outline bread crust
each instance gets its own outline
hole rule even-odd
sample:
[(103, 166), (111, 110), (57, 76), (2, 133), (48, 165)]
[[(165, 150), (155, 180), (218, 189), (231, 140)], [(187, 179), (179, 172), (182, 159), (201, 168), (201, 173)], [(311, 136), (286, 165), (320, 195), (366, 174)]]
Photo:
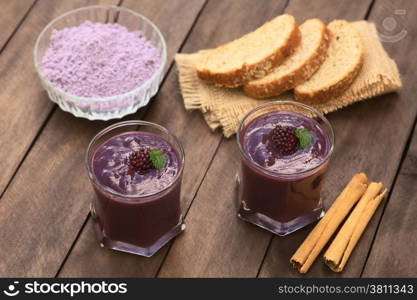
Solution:
[(297, 101), (307, 104), (319, 104), (324, 103), (333, 98), (339, 96), (348, 88), (359, 73), (362, 67), (363, 63), (363, 54), (361, 58), (359, 64), (355, 66), (355, 68), (350, 71), (345, 78), (344, 78), (336, 84), (328, 87), (315, 93), (301, 93), (294, 90), (294, 94)]
[(315, 50), (313, 55), (303, 65), (289, 73), (279, 78), (261, 83), (254, 81), (246, 83), (243, 88), (244, 92), (249, 96), (255, 98), (265, 98), (275, 96), (293, 88), (311, 77), (318, 69), (327, 57), (327, 50), (330, 42), (331, 36), (330, 32), (322, 21), (318, 19), (323, 25), (322, 32), (322, 41), (319, 46)]
[(350, 70), (347, 73), (344, 78), (343, 78), (334, 84), (318, 90), (306, 92), (301, 91), (296, 88), (294, 90), (294, 95), (296, 100), (303, 103), (308, 104), (319, 104), (324, 103), (333, 98), (341, 95), (352, 83), (359, 73), (363, 65), (364, 54), (364, 50), (360, 36), (358, 35), (361, 47), (359, 59), (358, 63)]
[(301, 40), (301, 34), (297, 24), (294, 19), (293, 27), (290, 34), (287, 38), (286, 42), (273, 53), (254, 64), (249, 65), (243, 64), (241, 68), (233, 70), (229, 72), (214, 72), (210, 70), (197, 68), (197, 74), (200, 79), (206, 82), (226, 87), (233, 88), (241, 86), (247, 82), (254, 79), (263, 77), (271, 71), (276, 66), (283, 62), (283, 60), (294, 52), (294, 50), (299, 44)]

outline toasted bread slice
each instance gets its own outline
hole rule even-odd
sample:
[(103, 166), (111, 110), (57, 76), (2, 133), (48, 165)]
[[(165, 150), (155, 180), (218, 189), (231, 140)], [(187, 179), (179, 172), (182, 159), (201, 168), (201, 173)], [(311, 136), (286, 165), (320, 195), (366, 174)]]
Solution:
[(328, 26), (329, 31), (332, 36), (328, 51), (328, 56), (316, 73), (303, 83), (295, 87), (294, 91), (295, 97), (298, 101), (310, 104), (324, 103), (334, 97), (336, 97), (343, 93), (357, 76), (363, 64), (364, 49), (360, 35), (354, 27), (348, 22), (344, 20), (336, 20), (331, 22)]
[(285, 91), (289, 90), (300, 84), (312, 76), (326, 59), (330, 36), (325, 24), (320, 19), (309, 19), (299, 27), (301, 34), (301, 44), (296, 48), (294, 53), (290, 56), (281, 64), (274, 68), (272, 72), (262, 78), (251, 81), (244, 85), (244, 92), (249, 96), (255, 98), (264, 98), (278, 95)]
[(199, 62), (196, 64), (197, 74), (199, 78), (205, 81), (228, 87), (237, 87), (242, 85), (252, 79), (263, 77), (288, 56), (293, 53), (294, 49), (300, 42), (300, 33), (294, 17), (290, 15), (281, 15), (266, 23), (254, 31), (245, 35), (242, 37), (219, 47), (202, 52)]

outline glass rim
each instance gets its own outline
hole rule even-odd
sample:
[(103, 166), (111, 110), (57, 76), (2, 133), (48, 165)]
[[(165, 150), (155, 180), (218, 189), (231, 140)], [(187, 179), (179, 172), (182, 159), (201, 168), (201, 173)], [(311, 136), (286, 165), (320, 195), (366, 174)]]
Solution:
[[(127, 121), (119, 122), (105, 128), (95, 135), (90, 142), (87, 147), (84, 161), (88, 176), (92, 183), (112, 196), (116, 197), (121, 200), (125, 200), (127, 199), (132, 202), (136, 200), (139, 200), (165, 192), (178, 182), (183, 172), (185, 161), (185, 155), (183, 147), (177, 137), (173, 134), (166, 128), (158, 124), (152, 122), (144, 121), (136, 120), (138, 121), (132, 120), (134, 121)], [(174, 146), (177, 146), (179, 150), (177, 150), (179, 156), (180, 166), (179, 170), (176, 175), (174, 179), (168, 185), (162, 189), (158, 191), (146, 194), (140, 195), (126, 195), (113, 190), (105, 185), (101, 184), (91, 169), (90, 165), (89, 154), (93, 145), (97, 140), (113, 130), (125, 126), (135, 126), (135, 125), (139, 126), (144, 125), (155, 128), (163, 132), (173, 139), (175, 144)], [(132, 130), (135, 131), (141, 131), (139, 130)], [(98, 147), (103, 144), (101, 143)], [(169, 141), (170, 145), (172, 143)]]
[[(145, 16), (130, 9), (113, 5), (92, 5), (71, 10), (55, 18), (45, 26), (37, 38), (33, 52), (33, 56), (35, 68), (39, 76), (44, 82), (46, 84), (50, 86), (69, 100), (73, 102), (87, 101), (90, 102), (98, 102), (113, 101), (122, 98), (126, 98), (134, 96), (142, 90), (147, 88), (164, 70), (167, 60), (167, 48), (165, 39), (157, 26)], [(83, 97), (72, 94), (65, 91), (51, 82), (44, 74), (41, 66), (38, 62), (37, 55), (40, 42), (46, 33), (54, 24), (68, 16), (85, 10), (91, 10), (94, 9), (113, 9), (117, 11), (124, 11), (144, 20), (149, 24), (156, 33), (160, 40), (162, 45), (161, 61), (160, 65), (150, 78), (149, 78), (139, 86), (128, 92), (116, 95), (104, 97)]]
[[(308, 173), (315, 170), (320, 167), (327, 162), (328, 162), (334, 150), (335, 138), (333, 128), (330, 123), (327, 119), (321, 112), (314, 108), (308, 105), (298, 102), (290, 100), (274, 100), (269, 102), (261, 104), (252, 109), (246, 113), (239, 123), (236, 134), (239, 150), (243, 157), (245, 159), (254, 166), (261, 171), (271, 176), (275, 177), (280, 176), (284, 176), (289, 177)], [(330, 130), (330, 135), (329, 139), (331, 146), (327, 154), (319, 164), (299, 172), (291, 173), (279, 172), (275, 172), (268, 169), (260, 165), (252, 160), (246, 152), (245, 152), (241, 143), (241, 133), (244, 128), (244, 122), (254, 113), (260, 110), (265, 107), (275, 105), (277, 104), (287, 104), (292, 105), (306, 109), (312, 112), (320, 118), (326, 125)]]

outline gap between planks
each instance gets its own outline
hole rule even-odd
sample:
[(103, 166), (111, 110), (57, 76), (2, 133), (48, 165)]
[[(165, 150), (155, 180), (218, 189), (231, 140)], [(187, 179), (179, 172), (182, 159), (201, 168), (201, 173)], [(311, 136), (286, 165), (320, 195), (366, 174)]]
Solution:
[[(272, 244), (274, 238), (274, 234), (271, 234), (269, 240), (267, 247), (266, 247), (264, 255), (261, 261), (256, 274), (256, 278), (259, 278), (260, 272), (261, 274), (262, 267), (266, 259), (269, 252), (269, 250)], [(287, 9), (290, 0), (287, 0), (284, 7), (283, 12), (284, 14), (286, 7)]]
[(20, 168), (24, 162), (26, 158), (30, 152), (33, 146), (36, 142), (38, 138), (41, 134), (43, 130), (46, 126), (48, 122), (51, 118), (53, 114), (56, 110), (58, 105), (54, 105), (51, 110), (48, 114), (45, 120), (40, 127), (31, 143), (30, 144), (27, 150), (24, 154), (21, 160), (18, 164), (12, 175), (9, 180), (0, 194), (0, 200), (6, 192), (8, 188), (14, 179)]
[[(0, 191), (0, 200), (4, 194), (16, 175), (20, 167), (24, 161), (31, 149), (34, 144), (44, 128), (51, 117), (56, 108), (56, 104), (48, 115), (44, 122), (40, 127), (34, 138), (29, 146), (27, 150), (24, 154), (20, 162), (2, 191)], [(3, 51), (4, 51), (11, 40), (15, 34), (21, 26), (27, 17), (39, 0), (35, 0), (29, 8), (24, 15), (3, 45), (0, 49), (0, 56)]]
[[(186, 209), (184, 216), (184, 221), (200, 189), (213, 162), (220, 147), (223, 142), (223, 136), (219, 141), (219, 142), (212, 156), (201, 180), (196, 190), (190, 203)], [(173, 239), (169, 244), (168, 248), (160, 264), (154, 277), (156, 278), (158, 277), (161, 270), (167, 257), (170, 252), (172, 246), (175, 239)]]
[(25, 13), (17, 24), (16, 26), (4, 43), (0, 48), (0, 55), (8, 45), (10, 41), (21, 26), (33, 8), (39, 0), (34, 0), (34, 2), (33, 2)]
[(416, 130), (417, 120), (417, 115), (416, 115), (412, 126), (408, 136), (406, 144), (402, 153), (401, 159), (399, 164), (390, 189), (388, 194), (386, 197), (385, 205), (382, 207), (382, 211), (381, 216), (376, 227), (375, 233), (373, 237), (364, 263), (362, 269), (360, 273), (360, 277), (362, 277), (366, 267), (370, 255), (372, 251), (377, 234), (380, 228), (381, 223), (390, 199), (398, 178), (399, 174), (401, 171), (404, 161), (406, 158), (410, 148), (415, 130)]
[[(88, 213), (81, 227), (64, 258), (58, 270), (55, 275), (55, 278), (59, 277), (60, 273), (78, 240), (85, 228), (92, 214)], [(182, 50), (192, 31), (208, 2), (208, 0), (205, 0), (201, 8), (197, 14), (188, 31), (180, 45), (178, 53)], [(168, 68), (166, 72), (160, 85), (159, 89), (162, 89), (170, 73), (173, 72), (173, 68), (175, 64), (175, 59), (173, 59)], [(221, 142), (221, 139), (215, 151), (203, 177), (197, 189), (195, 194), (197, 194), (200, 186), (204, 180), (206, 174), (216, 154)], [(155, 105), (152, 100), (149, 105), (146, 106), (140, 114), (140, 118), (144, 118), (152, 105)], [(161, 267), (167, 255), (165, 255), (157, 271), (157, 275)], [(189, 208), (190, 208), (195, 197), (195, 195), (185, 213), (184, 218), (188, 212)], [(122, 6), (124, 1), (125, 0), (120, 0), (117, 6)], [(172, 242), (168, 245), (169, 249), (171, 248)], [(48, 119), (49, 120), (52, 115), (52, 112)], [(47, 121), (46, 121), (42, 128), (46, 125)], [(19, 168), (23, 161), (19, 164)], [(168, 249), (167, 253), (170, 251)]]
[[(220, 146), (224, 140), (223, 136), (220, 140), (215, 152), (214, 153), (197, 190), (193, 197), (189, 207), (188, 206), (187, 213), (190, 208), (194, 199), (198, 193), (200, 187), (204, 180), (207, 173), (210, 168), (212, 162)], [(25, 158), (27, 154), (30, 150), (53, 113), (56, 109), (56, 105), (48, 116), (45, 122), (39, 131), (29, 148), (26, 154), (20, 163), (14, 174), (16, 173)], [(207, 0), (203, 5), (201, 9), (189, 30), (180, 47), (180, 51), (181, 50), (189, 36), (199, 16), (203, 10), (207, 3)], [(383, 212), (380, 219), (371, 244), (370, 248), (361, 273), (361, 275), (364, 269), (370, 252), (384, 212), (387, 203), (389, 199), (389, 195), (385, 204), (383, 208)], [(411, 130), (408, 136), (407, 145), (403, 151), (401, 160), (399, 166), (401, 166), (408, 148), (410, 140), (413, 130)], [(73, 243), (70, 250), (67, 255), (68, 256), (73, 246), (76, 242), (80, 234), (84, 228), (90, 215), (88, 214), (80, 231)], [(174, 62), (172, 62), (161, 84), (161, 88), (169, 74), (172, 70)], [(365, 19), (367, 19), (373, 6), (374, 0), (369, 6)], [(156, 273), (158, 274), (169, 252), (169, 249)], [(392, 186), (394, 186), (400, 167), (398, 167), (397, 172), (394, 178)], [(272, 240), (274, 235), (271, 235), (271, 239), (266, 250), (265, 255), (266, 256)], [(258, 270), (258, 274), (262, 267), (265, 257), (264, 257)], [(67, 257), (66, 256), (57, 274), (58, 275)], [(144, 114), (145, 116), (150, 106), (147, 106)], [(410, 128), (412, 128), (415, 126), (416, 118), (414, 121), (414, 126)], [(8, 188), (6, 186), (5, 190)]]
[[(362, 277), (366, 267), (376, 239), (380, 226), (386, 210), (387, 205), (388, 205), (398, 177), (405, 159), (408, 153), (413, 135), (416, 129), (417, 121), (417, 116), (414, 116), (414, 120), (412, 117), (410, 121), (411, 125), (412, 124), (409, 128), (407, 133), (405, 134), (404, 141), (400, 155), (395, 173), (392, 177), (391, 183), (391, 187), (390, 191), (382, 205), (381, 210), (380, 216), (376, 222), (376, 226), (369, 244), (363, 264), (358, 276)], [(367, 12), (364, 18), (366, 21), (369, 18), (375, 6), (375, 0), (373, 0), (369, 5)], [(260, 268), (262, 270), (262, 264)]]
[[(13, 173), (2, 191), (0, 191), (0, 199), (1, 199), (14, 179), (20, 168), (23, 163), (34, 145), (44, 129), (58, 107), (55, 103), (51, 110), (36, 133), (32, 141), (29, 145), (26, 152), (25, 152)], [(35, 6), (40, 0), (35, 0), (18, 24), (15, 29), (5, 43), (0, 49), (0, 55), (7, 46), (14, 35), (21, 26), (29, 14)], [(124, 0), (119, 0), (118, 7), (122, 4)]]
[[(206, 175), (210, 172), (213, 167), (213, 163), (218, 155), (219, 155), (220, 149), (224, 144), (227, 139), (225, 139), (221, 134), (218, 145), (212, 157), (209, 165), (205, 172), (203, 180), (200, 183), (197, 190), (196, 191), (193, 196), (191, 203), (188, 208), (187, 212), (192, 209), (191, 208), (191, 204), (193, 204), (199, 196), (201, 192), (200, 189), (203, 185), (205, 181), (206, 177)], [(163, 269), (166, 265), (166, 261), (169, 256), (174, 250), (172, 250), (173, 245), (175, 244), (175, 240), (174, 242), (170, 244), (169, 248), (166, 253), (162, 262), (160, 265), (156, 275), (156, 278), (160, 276)], [(282, 1), (282, 5), (277, 12), (278, 15), (284, 13), (285, 10), (289, 2), (289, 0), (285, 0), (287, 1)], [(161, 276), (164, 277), (164, 275)]]
[[(267, 257), (273, 242), (275, 235), (271, 233), (270, 238), (270, 239), (266, 248), (265, 253), (262, 259), (257, 272), (256, 278), (259, 278), (260, 275), (265, 261)], [(364, 16), (364, 20), (368, 20), (368, 18), (371, 12), (375, 2), (375, 0), (372, 0), (369, 5)], [(366, 263), (372, 247), (371, 243), (365, 262), (361, 271), (361, 275), (365, 267)], [(285, 7), (286, 8), (287, 8), (290, 0), (288, 0)], [(373, 238), (375, 238), (377, 230), (376, 230)], [(387, 196), (387, 200), (388, 198), (390, 196)], [(382, 216), (381, 214), (381, 218), (382, 220)], [(285, 13), (285, 8), (284, 10)], [(399, 168), (397, 171), (398, 172)]]

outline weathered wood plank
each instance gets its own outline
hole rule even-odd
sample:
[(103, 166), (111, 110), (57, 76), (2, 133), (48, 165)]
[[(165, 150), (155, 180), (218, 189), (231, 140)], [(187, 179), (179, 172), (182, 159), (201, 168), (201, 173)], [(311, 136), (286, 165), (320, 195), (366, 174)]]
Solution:
[[(396, 1), (394, 7), (387, 1), (376, 1), (369, 17), (380, 28), (384, 19), (393, 15), (395, 7), (404, 9), (409, 13), (403, 23), (410, 32), (404, 39), (396, 43), (384, 43), (385, 49), (396, 61), (403, 76), (403, 89), (397, 94), (390, 94), (374, 98), (328, 115), (336, 133), (336, 149), (325, 184), (324, 200), (327, 206), (333, 201), (353, 174), (362, 171), (366, 172), (371, 180), (381, 181), (390, 189), (398, 168), (417, 110), (417, 104), (414, 100), (413, 94), (416, 83), (413, 73), (416, 67), (415, 59), (410, 59), (410, 54), (415, 46), (415, 28), (414, 23), (417, 16), (412, 3), (408, 1)], [(281, 238), (275, 237), (262, 269), (261, 276), (300, 276), (291, 270), (288, 262), (289, 258), (309, 232), (310, 227), (287, 238)], [(325, 267), (320, 257), (314, 264), (307, 276), (331, 276), (358, 277), (361, 273), (380, 219), (385, 200), (373, 218), (356, 248), (342, 274), (335, 274)], [(390, 276), (387, 272), (384, 276)]]
[(52, 102), (48, 100), (46, 94), (41, 87), (33, 63), (33, 48), (38, 35), (41, 31), (52, 19), (69, 10), (87, 5), (98, 4), (116, 4), (119, 0), (87, 0), (65, 1), (41, 0), (35, 4), (31, 12), (17, 31), (0, 57), (0, 111), (2, 115), (0, 119), (0, 141), (2, 141), (0, 152), (0, 194), (1, 195), (51, 110), (53, 106)]
[(228, 140), (224, 139), (218, 151), (203, 183), (191, 207), (186, 219), (187, 225), (187, 232), (175, 241), (160, 272), (160, 277), (255, 277), (269, 242), (270, 236), (268, 232), (242, 221), (236, 217), (235, 192), (235, 176), (240, 162), (239, 152), (235, 144), (235, 138)]
[[(188, 213), (186, 220), (188, 225), (187, 231), (174, 242), (172, 247), (159, 274), (161, 277), (234, 276), (256, 276), (257, 270), (267, 247), (269, 235), (262, 231), (237, 220), (233, 204), (233, 189), (238, 157), (233, 139), (223, 142)], [(210, 40), (217, 37), (217, 29), (222, 35), (221, 42), (229, 41), (231, 37), (227, 34), (232, 34), (234, 38), (259, 26), (268, 20), (282, 13), (286, 2), (263, 1), (261, 5), (254, 5), (252, 1), (229, 1), (226, 7), (221, 7), (224, 12), (231, 16), (212, 12), (212, 18), (205, 23), (198, 24), (202, 30), (212, 27), (217, 27), (216, 34), (210, 34)], [(218, 5), (226, 5), (226, 1), (216, 5), (213, 9), (219, 9)], [(227, 23), (221, 22), (216, 18), (228, 19)], [(213, 42), (209, 43), (201, 47), (213, 46)], [(196, 143), (192, 149), (200, 148)], [(204, 152), (200, 149), (199, 154)], [(244, 29), (240, 24), (245, 25)]]
[[(42, 197), (50, 190), (49, 181), (50, 172), (57, 171), (58, 176), (62, 178), (71, 173), (68, 165), (46, 164), (49, 152), (55, 153), (58, 148), (65, 152), (69, 145), (65, 137), (56, 132), (57, 141), (37, 150), (46, 155), (35, 165), (30, 165), (25, 176), (18, 174), (17, 184), (11, 186), (10, 193), (5, 193), (0, 202), (0, 223), (3, 229), (0, 235), (1, 239), (0, 254), (3, 258), (0, 264), (0, 276), (31, 276), (54, 275), (47, 272), (48, 268), (55, 267), (52, 262), (60, 255), (59, 246), (60, 240), (65, 236), (57, 236), (64, 227), (58, 227), (66, 224), (66, 215), (54, 203), (59, 196), (65, 204), (67, 191), (53, 190), (53, 195), (49, 200)], [(116, 4), (118, 1), (48, 1), (44, 0), (37, 2), (33, 9), (0, 57), (0, 89), (2, 93), (0, 104), (0, 109), (3, 113), (0, 119), (0, 138), (1, 142), (0, 157), (0, 193), (13, 173), (53, 106), (42, 90), (33, 66), (32, 49), (38, 34), (49, 21), (66, 11), (89, 4)], [(52, 211), (56, 209), (61, 212), (54, 219)], [(61, 249), (61, 256), (66, 254)], [(62, 156), (62, 152), (57, 155)]]
[(297, 17), (297, 20), (300, 24), (310, 18), (319, 18), (325, 22), (328, 23), (335, 19), (342, 18), (350, 21), (354, 21), (359, 19), (363, 19), (373, 0), (362, 1), (360, 0), (343, 0), (339, 1), (325, 0), (317, 0), (313, 1), (305, 0), (290, 0), (287, 8), (286, 13), (292, 14)]
[[(149, 259), (100, 248), (98, 245), (93, 231), (91, 219), (89, 219), (86, 227), (81, 234), (62, 269), (59, 276), (63, 277), (84, 276), (94, 276), (107, 277), (128, 276), (153, 277), (165, 255), (166, 247)], [(191, 200), (189, 195), (193, 194), (196, 187), (209, 163), (209, 158), (201, 157), (200, 162), (194, 162), (188, 151), (187, 140), (196, 142), (198, 144), (208, 139), (203, 135), (194, 134), (192, 130), (188, 130), (187, 124), (193, 123), (193, 128), (208, 131), (200, 116), (196, 113), (188, 113), (184, 111), (181, 96), (178, 92), (178, 86), (175, 71), (172, 70), (148, 110), (145, 119), (149, 121), (156, 122), (168, 128), (179, 137), (185, 148), (186, 155), (185, 170), (183, 179), (182, 194), (182, 206), (184, 209)], [(94, 196), (90, 186), (87, 192), (89, 202)], [(140, 112), (133, 117), (142, 119), (143, 112)], [(188, 168), (194, 166), (195, 171), (188, 172)]]
[[(415, 259), (417, 251), (417, 220), (416, 216), (417, 208), (417, 131), (414, 127), (414, 133), (408, 151), (399, 171), (398, 176), (383, 215), (363, 273), (363, 277), (417, 277), (417, 263)], [(395, 30), (394, 34), (407, 29), (407, 34), (404, 39), (394, 43), (385, 43), (384, 46), (394, 54), (396, 61), (400, 64), (404, 85), (400, 99), (393, 101), (399, 101), (399, 106), (404, 106), (403, 110), (411, 109), (416, 116), (415, 107), (408, 104), (414, 101), (417, 80), (415, 76), (416, 63), (412, 54), (417, 42), (417, 11), (406, 1), (395, 2), (395, 6), (385, 1), (377, 1), (371, 15), (375, 20), (379, 30), (383, 31), (382, 20), (387, 17), (395, 17), (398, 26)], [(401, 119), (405, 116), (399, 113), (399, 109), (391, 112), (392, 120), (387, 122), (396, 128), (397, 132), (408, 132), (410, 121), (405, 127), (401, 127), (404, 123)], [(394, 15), (395, 9), (405, 9), (407, 15)], [(398, 148), (399, 144), (391, 143), (391, 147)], [(381, 164), (387, 164), (383, 160)], [(385, 158), (389, 160), (390, 156)]]
[[(146, 116), (146, 120), (159, 123), (167, 127), (179, 137), (185, 147), (186, 159), (182, 190), (182, 207), (186, 210), (190, 205), (198, 189), (222, 136), (218, 133), (211, 133), (198, 112), (185, 112), (183, 105), (176, 74), (171, 71), (165, 84), (159, 93), (155, 102), (151, 107)], [(82, 233), (80, 240), (76, 244), (61, 273), (62, 276), (85, 276), (85, 274), (97, 276), (154, 276), (157, 271), (169, 247), (164, 248), (155, 256), (149, 259), (120, 254), (99, 249), (88, 228), (87, 231)], [(229, 40), (231, 33), (225, 32), (223, 28), (218, 25), (219, 20), (226, 18), (232, 21), (232, 28), (240, 28), (238, 32), (233, 32), (233, 38), (259, 25), (263, 21), (253, 20), (259, 23), (244, 24), (245, 17), (256, 15), (259, 11), (246, 14), (242, 16), (235, 16), (237, 11), (247, 11), (250, 6), (250, 1), (210, 1), (204, 9), (183, 49), (183, 52), (193, 52), (205, 47), (210, 47)], [(89, 255), (81, 257), (80, 253), (94, 253), (92, 261)], [(189, 234), (189, 226), (183, 236)], [(109, 266), (109, 254), (113, 257)], [(87, 260), (91, 267), (85, 266)], [(144, 266), (148, 266), (145, 273)], [(87, 224), (90, 229), (91, 224)]]
[(378, 230), (362, 275), (364, 277), (417, 277), (417, 262), (415, 258), (417, 251), (417, 220), (416, 216), (417, 208), (417, 132), (415, 129), (412, 143), (405, 159), (403, 162), (394, 187), (388, 202)]
[[(78, 119), (67, 113), (56, 110), (26, 158), (0, 202), (0, 225), (3, 229), (1, 235), (3, 241), (0, 247), (0, 253), (4, 258), (0, 263), (0, 274), (11, 276), (54, 276), (58, 270), (86, 218), (90, 201), (93, 196), (83, 165), (85, 150), (90, 139), (102, 128), (110, 124), (103, 122), (92, 122), (82, 119)], [(127, 5), (149, 17), (159, 26), (163, 33), (171, 32), (167, 38), (169, 62), (172, 62), (173, 54), (177, 51), (202, 5), (204, 0), (186, 1), (176, 1), (175, 5), (165, 6), (163, 1), (143, 0), (145, 1), (125, 1)], [(49, 103), (45, 93), (40, 91), (39, 81), (35, 86), (28, 86), (29, 94), (37, 89), (36, 98), (33, 105), (38, 104), (42, 101)], [(172, 23), (170, 18), (179, 8), (187, 5), (187, 11), (176, 23), (176, 31), (170, 32)], [(45, 9), (46, 13), (51, 12)]]
[[(235, 197), (235, 175), (239, 166), (239, 155), (235, 138), (223, 141), (211, 167), (188, 215), (187, 220), (190, 225), (187, 234), (177, 239), (172, 248), (160, 272), (160, 276), (245, 276), (252, 277), (256, 276), (271, 238), (270, 234), (244, 222), (237, 219), (235, 209), (232, 205)], [(292, 2), (284, 11), (294, 14), (298, 20), (308, 17), (318, 17), (325, 16), (331, 20), (347, 12), (355, 13), (353, 9), (348, 9), (348, 3), (344, 3), (339, 9), (324, 5), (330, 2), (318, 1), (306, 1), (293, 4)], [(355, 6), (365, 12), (370, 2)], [(304, 4), (311, 5), (307, 10), (301, 9)], [(356, 17), (350, 13), (345, 15), (351, 18)]]
[(16, 0), (14, 1), (2, 0), (0, 4), (1, 8), (0, 27), (1, 28), (0, 35), (0, 49), (2, 49), (4, 45), (11, 36), (16, 29), (19, 24), (28, 12), (31, 7), (34, 4), (35, 0)]

